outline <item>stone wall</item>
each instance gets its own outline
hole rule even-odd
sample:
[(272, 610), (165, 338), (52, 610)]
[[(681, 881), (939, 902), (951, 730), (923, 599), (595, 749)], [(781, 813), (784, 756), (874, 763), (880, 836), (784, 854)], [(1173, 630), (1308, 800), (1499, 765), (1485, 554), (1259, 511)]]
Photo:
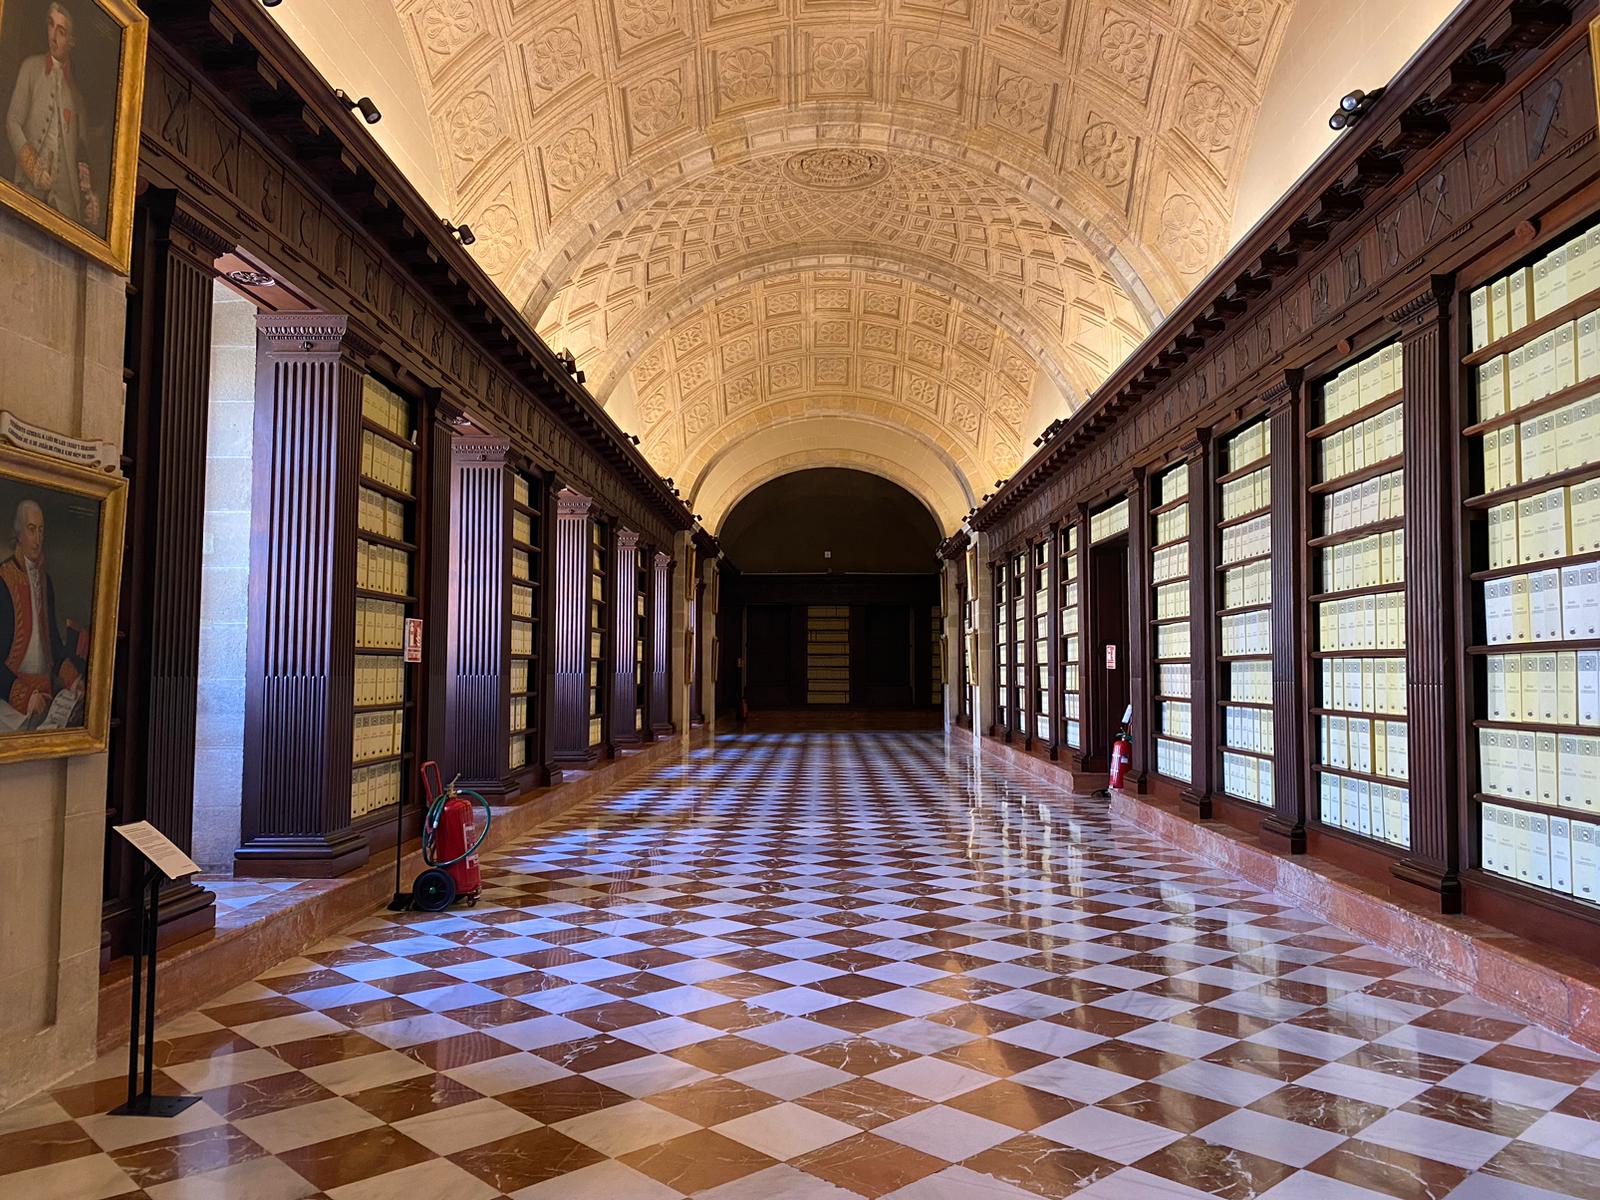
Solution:
[(208, 439), (195, 772), (194, 857), (205, 869), (229, 872), (239, 843), (243, 756), (244, 701), (251, 516), (252, 454), (256, 351), (256, 307), (219, 282), (214, 306)]
[[(7, 833), (0, 841), (0, 878), (7, 886), (0, 914), (0, 1108), (44, 1087), (91, 1059), (96, 1035), (102, 868), (107, 763), (104, 755), (0, 765), (0, 815)], [(126, 297), (124, 280), (6, 211), (0, 209), (0, 363), (5, 364), (0, 404), (24, 419), (68, 434), (121, 444), (123, 428), (122, 364)]]

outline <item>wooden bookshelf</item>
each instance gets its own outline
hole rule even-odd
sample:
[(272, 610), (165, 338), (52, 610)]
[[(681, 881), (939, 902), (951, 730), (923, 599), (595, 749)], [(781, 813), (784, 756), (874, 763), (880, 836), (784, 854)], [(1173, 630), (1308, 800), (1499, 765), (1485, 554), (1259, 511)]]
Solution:
[(1469, 603), (1465, 661), (1468, 750), (1467, 819), (1471, 865), (1513, 889), (1524, 888), (1590, 909), (1600, 904), (1600, 289), (1600, 225), (1545, 246), (1472, 291), (1467, 299), (1469, 352), (1462, 359), (1470, 395), (1462, 430), (1466, 458), (1463, 509)]
[(519, 774), (539, 758), (542, 666), (540, 655), (542, 614), (544, 607), (540, 584), (544, 576), (545, 498), (542, 482), (521, 471), (511, 472), (507, 527), (509, 542), (508, 566), (507, 707), (507, 771)]
[(1403, 348), (1392, 342), (1364, 356), (1311, 390), (1308, 435), (1309, 592), (1308, 697), (1311, 709), (1312, 783), (1320, 825), (1402, 850), (1410, 848), (1409, 729), (1406, 718), (1405, 494)]
[(413, 403), (371, 376), (364, 378), (361, 402), (361, 446), (356, 545), (354, 699), (350, 817), (356, 823), (405, 801), (409, 793), (411, 672), (404, 655), (407, 620), (416, 615), (415, 571), (417, 420)]
[(1051, 595), (1049, 564), (1052, 547), (1047, 539), (1035, 543), (1031, 549), (1031, 573), (1032, 603), (1031, 612), (1033, 653), (1030, 698), (1034, 736), (1041, 744), (1053, 743), (1053, 714), (1049, 640)]
[(846, 606), (809, 606), (807, 612), (807, 704), (845, 706), (850, 701), (850, 609)]
[(647, 661), (650, 616), (648, 607), (650, 594), (650, 556), (639, 552), (635, 557), (636, 564), (632, 592), (634, 618), (631, 652), (633, 691), (633, 727), (639, 737), (648, 735), (646, 720), (649, 680)]
[(975, 711), (974, 694), (977, 689), (975, 654), (975, 641), (979, 631), (978, 596), (975, 577), (976, 556), (970, 548), (961, 552), (961, 564), (958, 574), (958, 598), (960, 602), (960, 677), (958, 682), (960, 714), (971, 728)]
[(1273, 756), (1271, 576), (1272, 513), (1271, 432), (1269, 421), (1261, 417), (1218, 441), (1220, 477), (1216, 495), (1218, 584), (1215, 598), (1218, 626), (1217, 704), (1222, 717), (1217, 733), (1220, 758), (1219, 789), (1229, 796), (1268, 808), (1273, 806), (1276, 780)]
[(591, 748), (604, 742), (607, 697), (606, 652), (608, 629), (611, 562), (610, 532), (602, 522), (590, 518), (589, 523), (589, 583), (590, 591), (587, 656), (588, 728), (588, 741)]
[(993, 565), (994, 640), (995, 700), (995, 731), (1008, 736), (1012, 728), (1011, 702), (1012, 680), (1010, 617), (1010, 559), (1003, 558)]
[(1029, 688), (1027, 673), (1029, 632), (1027, 618), (1029, 571), (1029, 555), (1025, 550), (1010, 555), (1008, 602), (1008, 626), (1010, 633), (1011, 694), (1008, 700), (1011, 716), (1010, 732), (1019, 737), (1027, 737)]
[(1189, 463), (1182, 461), (1156, 474), (1152, 482), (1150, 526), (1151, 660), (1157, 664), (1156, 687), (1151, 698), (1155, 770), (1160, 776), (1186, 784), (1193, 779), (1192, 745), (1193, 715), (1190, 543)]
[(1081, 751), (1083, 747), (1082, 718), (1083, 692), (1082, 667), (1082, 615), (1079, 564), (1079, 526), (1072, 523), (1059, 532), (1059, 584), (1057, 596), (1060, 676), (1059, 687), (1061, 718), (1060, 743), (1068, 748)]

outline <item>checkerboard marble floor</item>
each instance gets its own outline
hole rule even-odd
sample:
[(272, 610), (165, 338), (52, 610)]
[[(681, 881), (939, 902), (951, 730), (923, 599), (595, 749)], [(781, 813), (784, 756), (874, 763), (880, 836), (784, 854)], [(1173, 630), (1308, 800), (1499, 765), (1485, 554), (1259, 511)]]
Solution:
[(114, 1055), (53, 1093), (0, 1114), (0, 1196), (25, 1198), (535, 1200), (1027, 1199), (1536, 1200), (1600, 1196), (1600, 1058), (1108, 819), (1102, 803), (1001, 773), (924, 732), (815, 733), (730, 736), (591, 804), (487, 862), (484, 902), (442, 915), (381, 913), (161, 1030), (157, 1089), (203, 1097), (175, 1122), (102, 1116), (120, 1098), (122, 1059)]

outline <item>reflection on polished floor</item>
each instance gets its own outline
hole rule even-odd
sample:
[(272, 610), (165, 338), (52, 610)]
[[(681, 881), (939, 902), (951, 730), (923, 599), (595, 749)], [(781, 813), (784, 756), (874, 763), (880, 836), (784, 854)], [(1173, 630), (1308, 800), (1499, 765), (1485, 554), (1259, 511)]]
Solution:
[(726, 1200), (1026, 1200), (1030, 1197), (1270, 1200), (1547, 1200), (1600, 1193), (1600, 1059), (1108, 819), (1101, 803), (1008, 777), (925, 732), (803, 733), (730, 736), (589, 805), (489, 862), (484, 904), (439, 916), (380, 914), (163, 1030), (157, 1090), (198, 1092), (204, 1099), (175, 1122), (103, 1117), (122, 1085), (115, 1056), (72, 1085), (0, 1116), (0, 1197), (435, 1200), (663, 1200), (690, 1195)]

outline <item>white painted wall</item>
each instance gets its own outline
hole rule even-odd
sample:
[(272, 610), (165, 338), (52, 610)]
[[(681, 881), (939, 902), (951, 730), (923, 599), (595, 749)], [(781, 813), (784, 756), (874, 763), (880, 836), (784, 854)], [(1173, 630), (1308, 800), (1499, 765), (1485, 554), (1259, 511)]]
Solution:
[(1456, 0), (1298, 0), (1255, 127), (1235, 206), (1231, 240), (1237, 242), (1319, 157), (1336, 136), (1326, 123), (1341, 97), (1353, 90), (1369, 91), (1386, 84), (1459, 6)]
[(402, 28), (393, 0), (294, 0), (267, 10), (335, 90), (341, 88), (354, 98), (369, 96), (381, 111), (382, 120), (367, 130), (440, 216), (447, 216), (447, 193), (416, 67), (404, 39)]

